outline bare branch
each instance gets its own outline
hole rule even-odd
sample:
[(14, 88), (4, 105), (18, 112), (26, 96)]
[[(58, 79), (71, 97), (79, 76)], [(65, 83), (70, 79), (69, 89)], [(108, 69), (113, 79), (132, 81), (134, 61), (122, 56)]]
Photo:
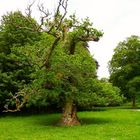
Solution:
[(39, 26), (38, 28), (37, 24), (35, 24), (32, 20), (31, 13), (32, 15), (32, 10), (31, 9), (34, 4), (36, 0), (33, 1), (33, 2), (29, 4), (25, 10), (25, 14), (27, 15), (22, 17), (28, 22), (28, 23), (34, 25), (32, 27), (34, 28), (24, 27), (23, 27), (19, 25), (16, 27), (20, 29), (25, 29), (33, 32), (38, 31), (39, 31)]
[[(25, 12), (28, 17), (31, 17), (32, 10), (31, 9), (34, 4), (36, 0), (35, 0), (30, 4), (28, 5)], [(26, 11), (27, 11), (27, 12), (26, 13)]]
[(43, 4), (39, 5), (38, 6), (39, 11), (45, 16), (41, 16), (40, 22), (41, 22), (39, 26), (39, 29), (41, 29), (44, 23), (44, 20), (48, 18), (51, 14), (48, 9), (47, 11), (46, 11), (43, 5)]
[[(68, 3), (67, 5), (68, 0), (59, 0), (59, 4), (58, 4), (56, 12), (55, 11), (53, 22), (54, 22), (50, 28), (47, 32), (50, 34), (53, 28), (55, 27), (56, 32), (58, 30), (59, 30), (62, 24), (63, 20), (65, 17), (67, 13), (67, 9)], [(60, 10), (61, 6), (64, 10), (64, 13), (63, 14), (59, 20), (58, 22), (58, 19), (60, 15)]]
[(54, 19), (56, 19), (60, 11), (60, 8), (62, 4), (61, 5), (62, 1), (63, 0), (59, 0), (59, 4), (58, 4), (56, 12), (55, 11)]
[[(63, 21), (63, 20), (65, 17), (67, 13), (67, 7), (68, 3), (67, 5), (68, 0), (64, 1), (66, 0), (63, 0), (62, 4), (63, 10), (64, 8), (64, 13), (60, 20), (59, 25), (58, 23), (57, 31), (59, 29)], [(65, 3), (64, 4), (64, 2), (65, 2)]]
[(38, 6), (39, 11), (43, 13), (45, 16), (46, 17), (48, 17), (50, 15), (49, 10), (46, 11), (43, 4), (39, 5)]

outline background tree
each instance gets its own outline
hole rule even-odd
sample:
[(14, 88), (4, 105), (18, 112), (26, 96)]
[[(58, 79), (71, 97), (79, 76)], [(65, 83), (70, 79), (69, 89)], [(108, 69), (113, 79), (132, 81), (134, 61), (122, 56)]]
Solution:
[[(100, 107), (113, 106), (121, 105), (123, 102), (123, 98), (124, 100), (123, 96), (120, 96), (120, 89), (116, 87), (112, 86), (112, 84), (106, 81), (102, 81), (94, 78), (90, 79), (88, 79), (89, 81), (89, 83), (86, 83), (86, 88), (87, 86), (89, 90), (87, 94), (87, 92), (80, 92), (79, 96), (77, 98), (78, 107), (82, 110), (92, 110), (96, 107)], [(83, 88), (85, 88), (84, 86)]]
[(1, 99), (0, 103), (3, 107), (5, 103), (8, 98), (11, 98), (11, 96), (15, 96), (16, 92), (17, 92), (24, 87), (24, 85), (29, 83), (30, 82), (32, 78), (30, 76), (31, 72), (33, 71), (32, 66), (30, 63), (30, 59), (23, 54), (22, 55), (15, 49), (22, 46), (23, 46), (27, 44), (34, 44), (36, 40), (37, 41), (38, 41), (40, 37), (40, 33), (39, 32), (34, 30), (35, 25), (37, 28), (38, 26), (37, 22), (30, 17), (29, 16), (25, 16), (19, 11), (15, 12), (8, 13), (2, 17), (0, 28), (0, 93)]
[(37, 30), (36, 32), (36, 28), (39, 26), (35, 20), (29, 16), (25, 16), (19, 11), (15, 11), (17, 12), (12, 12), (8, 13), (2, 17), (0, 28), (0, 52), (10, 53), (10, 49), (14, 46), (19, 47), (29, 43), (30, 44), (34, 44), (35, 41), (39, 40), (40, 34)]
[(136, 100), (138, 100), (140, 96), (140, 85), (139, 87), (140, 83), (140, 76), (137, 76), (135, 77), (131, 80), (130, 80), (126, 86), (128, 90), (128, 92), (131, 96), (132, 100), (132, 106), (135, 107), (136, 107)]
[(135, 94), (133, 88), (137, 88), (133, 85), (135, 85), (136, 81), (135, 81), (140, 74), (140, 70), (139, 72), (140, 66), (140, 38), (137, 36), (132, 36), (128, 38), (124, 41), (119, 43), (117, 47), (115, 48), (113, 57), (112, 58), (109, 64), (110, 70), (110, 80), (113, 84), (113, 85), (117, 86), (121, 89), (122, 93), (128, 100), (132, 99), (133, 101), (133, 106), (135, 106), (135, 103), (134, 103), (136, 99), (134, 95)]

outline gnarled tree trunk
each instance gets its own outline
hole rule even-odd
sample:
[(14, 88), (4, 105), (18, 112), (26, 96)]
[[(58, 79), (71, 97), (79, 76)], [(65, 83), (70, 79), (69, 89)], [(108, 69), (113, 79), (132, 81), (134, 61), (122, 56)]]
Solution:
[(76, 106), (73, 101), (73, 99), (69, 98), (67, 98), (66, 101), (65, 105), (63, 109), (62, 117), (59, 123), (59, 125), (65, 126), (69, 126), (80, 125), (80, 123), (77, 116), (77, 111)]

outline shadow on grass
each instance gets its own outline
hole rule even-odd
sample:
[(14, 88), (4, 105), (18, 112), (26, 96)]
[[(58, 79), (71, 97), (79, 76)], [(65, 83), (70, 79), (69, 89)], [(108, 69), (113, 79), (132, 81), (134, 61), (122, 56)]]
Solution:
[(109, 119), (99, 118), (81, 118), (80, 121), (82, 125), (95, 125), (93, 124), (99, 125), (106, 124), (111, 122), (113, 121)]
[[(80, 118), (81, 125), (101, 125), (105, 124), (110, 123), (113, 121), (109, 119), (99, 118)], [(54, 119), (50, 119), (46, 120), (48, 119), (38, 121), (35, 123), (38, 123), (38, 125), (47, 126), (54, 126), (58, 127), (59, 126), (58, 123), (60, 120), (60, 118), (52, 118)]]
[(58, 116), (54, 116), (56, 117), (53, 116), (49, 117), (37, 120), (33, 123), (44, 126), (57, 126), (58, 122), (60, 121), (60, 117)]

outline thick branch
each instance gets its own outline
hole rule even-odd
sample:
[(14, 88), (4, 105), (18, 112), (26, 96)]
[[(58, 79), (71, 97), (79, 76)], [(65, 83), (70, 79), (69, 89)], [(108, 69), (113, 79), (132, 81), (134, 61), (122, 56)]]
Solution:
[(60, 37), (59, 37), (55, 39), (51, 47), (48, 55), (47, 56), (46, 60), (44, 64), (41, 68), (45, 66), (46, 68), (50, 68), (50, 63), (49, 62), (53, 52), (58, 43), (60, 39)]
[[(28, 100), (28, 96), (27, 95), (23, 95), (19, 94), (21, 95), (15, 94), (17, 95), (12, 96), (12, 99), (15, 100), (15, 109), (9, 109), (9, 106), (7, 105), (4, 106), (5, 110), (2, 112), (16, 112), (21, 110), (21, 108), (23, 108), (25, 104), (25, 102), (26, 104)], [(20, 102), (19, 96), (23, 96), (23, 100), (21, 101)]]

